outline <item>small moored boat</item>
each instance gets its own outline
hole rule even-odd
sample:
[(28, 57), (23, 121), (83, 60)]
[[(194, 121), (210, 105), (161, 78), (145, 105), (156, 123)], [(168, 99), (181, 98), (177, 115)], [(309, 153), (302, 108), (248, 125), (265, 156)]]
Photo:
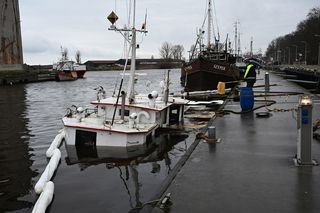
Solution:
[[(128, 88), (127, 91), (122, 90), (123, 80), (126, 75), (122, 74), (122, 77), (118, 94), (109, 98), (105, 98), (105, 92), (101, 86), (97, 88), (97, 100), (90, 103), (95, 107), (91, 109), (84, 109), (81, 107), (76, 107), (69, 109), (66, 115), (63, 119), (63, 122), (66, 134), (66, 144), (80, 146), (80, 145), (118, 147), (125, 147), (137, 145), (149, 144), (156, 135), (158, 129), (162, 127), (166, 127), (173, 119), (178, 121), (182, 120), (183, 114), (183, 105), (179, 105), (173, 101), (169, 101), (169, 71), (167, 72), (160, 95), (157, 91), (152, 91), (148, 94), (144, 95), (137, 95), (134, 88), (135, 82), (135, 74), (136, 52), (137, 45), (136, 42), (136, 32), (147, 33), (145, 24), (141, 30), (136, 29), (134, 25), (129, 30), (126, 26), (123, 30), (118, 28), (114, 25), (117, 19), (117, 15), (113, 12), (107, 17), (112, 24), (109, 30), (120, 32), (124, 36), (126, 41), (130, 42), (131, 56), (131, 65)], [(125, 32), (130, 32), (132, 36), (125, 36)], [(125, 65), (123, 73), (127, 70)]]

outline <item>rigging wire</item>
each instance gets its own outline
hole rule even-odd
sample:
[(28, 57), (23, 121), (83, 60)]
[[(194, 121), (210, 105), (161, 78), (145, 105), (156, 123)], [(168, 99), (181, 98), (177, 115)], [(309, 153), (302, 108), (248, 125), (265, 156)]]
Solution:
[(204, 20), (201, 27), (201, 29), (202, 31), (205, 24), (208, 14), (208, 1), (210, 0), (207, 0), (205, 11)]
[(132, 4), (132, 0), (128, 0), (128, 13), (127, 11), (128, 15), (128, 26), (130, 26), (131, 22), (131, 18)]
[(120, 96), (120, 95), (122, 88), (123, 83), (125, 74), (126, 71), (129, 58), (129, 54), (131, 49), (131, 45), (130, 45), (126, 60), (123, 72), (122, 71), (122, 76), (119, 88), (116, 102), (115, 107), (115, 108), (112, 119), (111, 126), (113, 126), (114, 121), (116, 113), (116, 111), (117, 109)]
[(215, 1), (213, 1), (214, 14), (216, 23), (217, 29), (218, 40), (220, 40), (219, 26), (218, 23), (217, 15)]
[[(122, 57), (123, 58), (127, 59), (126, 60), (124, 68), (122, 75), (121, 81), (123, 81), (123, 77), (124, 78), (127, 65), (129, 56), (131, 49), (131, 45), (128, 50), (128, 43), (130, 44), (129, 32), (125, 32), (123, 33), (120, 31), (118, 31), (124, 38)], [(127, 28), (127, 26), (130, 26), (131, 10), (131, 0), (127, 0), (126, 2), (127, 18), (127, 25), (124, 26), (124, 28)], [(116, 82), (112, 96), (113, 97), (114, 97), (118, 86), (119, 80), (119, 75), (116, 80)], [(115, 11), (117, 8), (116, 0), (115, 0)], [(122, 85), (121, 86), (122, 88)], [(121, 88), (120, 89), (121, 91)]]
[[(130, 45), (129, 50), (127, 44), (128, 41), (126, 37), (128, 37), (127, 35), (129, 34), (125, 33), (124, 34), (120, 33), (124, 36), (124, 40), (122, 58), (125, 58), (126, 60), (125, 64), (125, 68), (122, 74), (121, 73), (122, 77), (122, 79), (125, 74), (127, 63), (128, 58), (130, 53), (131, 47)], [(119, 80), (119, 79), (120, 74), (119, 76), (117, 76), (116, 82), (112, 96), (113, 97), (115, 96), (115, 92), (116, 92)]]

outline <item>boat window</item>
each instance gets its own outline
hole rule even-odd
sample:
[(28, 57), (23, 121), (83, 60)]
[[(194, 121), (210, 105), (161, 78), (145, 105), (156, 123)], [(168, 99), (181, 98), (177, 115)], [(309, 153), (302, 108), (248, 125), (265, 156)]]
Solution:
[[(130, 114), (130, 110), (125, 110), (125, 111), (124, 115), (127, 116), (131, 115)], [(119, 116), (121, 116), (121, 109), (119, 109)]]
[(96, 147), (96, 138), (97, 134), (96, 132), (92, 132), (81, 130), (76, 130), (76, 138), (75, 145), (78, 147)]
[(170, 108), (169, 118), (169, 122), (170, 124), (172, 123), (179, 122), (179, 118), (180, 110), (179, 106), (175, 107)]

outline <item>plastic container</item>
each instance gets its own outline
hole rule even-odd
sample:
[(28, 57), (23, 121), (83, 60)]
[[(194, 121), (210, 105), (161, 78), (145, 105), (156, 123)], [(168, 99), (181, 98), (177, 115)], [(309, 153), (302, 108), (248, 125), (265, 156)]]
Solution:
[(222, 95), (225, 94), (225, 83), (223, 82), (219, 82), (217, 86), (217, 93)]
[(240, 90), (240, 105), (242, 109), (242, 111), (248, 111), (253, 109), (254, 103), (254, 98), (253, 89), (250, 87), (241, 87)]

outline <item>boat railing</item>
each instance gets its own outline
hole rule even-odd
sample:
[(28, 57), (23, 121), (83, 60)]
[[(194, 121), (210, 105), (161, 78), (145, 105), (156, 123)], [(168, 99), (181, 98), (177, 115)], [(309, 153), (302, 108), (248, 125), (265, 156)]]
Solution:
[(204, 58), (209, 60), (222, 61), (227, 61), (228, 59), (228, 54), (223, 52), (203, 52), (202, 51), (201, 56)]
[(98, 108), (97, 107), (95, 108), (89, 108), (85, 109), (85, 117), (87, 117), (91, 115), (92, 114), (97, 114), (98, 112)]

